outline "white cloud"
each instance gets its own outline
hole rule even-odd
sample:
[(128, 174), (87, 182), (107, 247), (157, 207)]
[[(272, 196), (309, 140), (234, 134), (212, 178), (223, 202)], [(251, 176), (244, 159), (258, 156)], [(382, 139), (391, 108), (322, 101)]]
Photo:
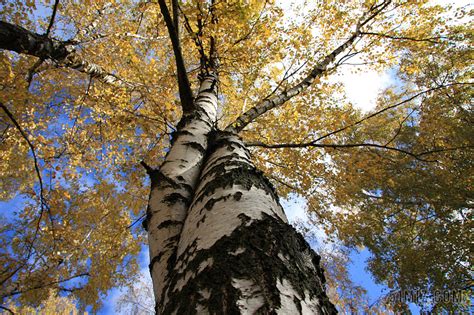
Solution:
[(306, 201), (301, 197), (295, 195), (291, 195), (288, 199), (284, 199), (280, 201), (284, 209), (286, 214), (289, 221), (292, 222), (296, 221), (298, 219), (302, 220), (306, 220), (307, 219), (306, 210)]
[(344, 84), (346, 94), (350, 101), (358, 108), (364, 111), (369, 111), (375, 107), (378, 94), (385, 88), (394, 83), (388, 72), (382, 72), (382, 73), (372, 70), (364, 72), (352, 73), (345, 71), (338, 79), (338, 81)]

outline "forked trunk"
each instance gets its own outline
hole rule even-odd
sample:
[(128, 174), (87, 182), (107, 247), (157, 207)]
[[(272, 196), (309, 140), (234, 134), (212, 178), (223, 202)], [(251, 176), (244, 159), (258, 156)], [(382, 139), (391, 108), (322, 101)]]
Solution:
[[(207, 115), (197, 114), (188, 117), (177, 133), (176, 139), (160, 171), (156, 171), (151, 193), (148, 225), (151, 261), (150, 267), (154, 285), (157, 314), (333, 314), (337, 311), (325, 295), (323, 270), (319, 267), (320, 257), (313, 252), (302, 236), (289, 225), (276, 193), (268, 179), (253, 165), (248, 151), (237, 135), (212, 128), (215, 111)], [(201, 89), (197, 102), (203, 101), (207, 104), (216, 103), (216, 90), (208, 87)], [(201, 107), (197, 106), (198, 114)]]

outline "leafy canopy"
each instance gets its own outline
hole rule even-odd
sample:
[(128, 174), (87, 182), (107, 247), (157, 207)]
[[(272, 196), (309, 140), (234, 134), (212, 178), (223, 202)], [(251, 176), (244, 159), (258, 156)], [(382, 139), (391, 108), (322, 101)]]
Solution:
[[(376, 279), (394, 291), (412, 289), (462, 289), (470, 287), (469, 232), (471, 228), (473, 122), (471, 101), (472, 24), (467, 21), (472, 14), (467, 8), (442, 7), (426, 1), (303, 1), (290, 7), (269, 1), (179, 1), (181, 49), (192, 88), (196, 88), (201, 59), (214, 39), (220, 62), (219, 128), (225, 128), (253, 106), (296, 85), (342, 44), (354, 37), (344, 50), (338, 52), (312, 84), (301, 93), (253, 120), (240, 134), (252, 149), (255, 162), (277, 186), (282, 197), (295, 193), (305, 197), (315, 225), (323, 226), (328, 234), (352, 247), (367, 247), (373, 254), (369, 266)], [(75, 50), (80, 57), (102, 67), (127, 84), (109, 84), (57, 61), (6, 51), (0, 51), (1, 196), (3, 203), (0, 262), (3, 300), (14, 299), (20, 304), (36, 306), (48, 298), (50, 287), (79, 299), (83, 305), (100, 306), (100, 300), (110, 287), (128, 285), (137, 273), (137, 254), (144, 239), (136, 223), (146, 208), (148, 185), (140, 160), (158, 167), (170, 145), (170, 136), (181, 116), (173, 51), (158, 3), (151, 1), (64, 1), (60, 1), (48, 36)], [(353, 106), (335, 77), (348, 73), (367, 70), (390, 71), (395, 83), (380, 94), (374, 111), (362, 112)], [(54, 2), (6, 1), (0, 9), (4, 21), (43, 35), (49, 28)], [(336, 264), (344, 265), (344, 257), (335, 258)], [(336, 299), (342, 308), (347, 300)], [(434, 307), (455, 307), (444, 303)]]

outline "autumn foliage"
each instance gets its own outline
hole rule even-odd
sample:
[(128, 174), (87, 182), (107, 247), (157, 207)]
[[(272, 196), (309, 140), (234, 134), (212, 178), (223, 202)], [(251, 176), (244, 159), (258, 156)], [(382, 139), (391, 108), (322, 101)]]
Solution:
[[(472, 286), (470, 248), (472, 240), (473, 168), (472, 153), (474, 136), (472, 106), (472, 12), (467, 8), (436, 5), (428, 1), (365, 1), (302, 1), (290, 7), (269, 1), (206, 1), (178, 1), (181, 20), (179, 35), (190, 87), (196, 89), (202, 54), (210, 49), (212, 37), (219, 55), (219, 129), (238, 127), (236, 120), (256, 105), (286, 93), (305, 80), (316, 69), (322, 69), (306, 88), (244, 124), (238, 131), (250, 150), (255, 164), (267, 175), (283, 198), (295, 194), (305, 199), (310, 221), (342, 249), (327, 256), (332, 299), (341, 310), (370, 308), (362, 302), (364, 290), (353, 286), (347, 275), (349, 249), (366, 248), (372, 253), (368, 266), (375, 279), (394, 292), (402, 290), (427, 290), (425, 305), (432, 309), (457, 309), (462, 303), (429, 303), (430, 294), (438, 290), (470, 290)], [(52, 300), (51, 292), (77, 300), (82, 307), (92, 305), (96, 311), (109, 288), (130, 285), (138, 273), (137, 256), (144, 241), (140, 222), (146, 209), (150, 182), (139, 162), (159, 167), (168, 149), (183, 111), (180, 103), (173, 50), (159, 5), (153, 1), (59, 1), (54, 21), (50, 27), (54, 1), (1, 1), (2, 21), (48, 38), (69, 49), (66, 57), (0, 50), (0, 196), (1, 200), (0, 253), (1, 306), (35, 307)], [(366, 70), (390, 73), (393, 84), (379, 94), (375, 108), (368, 112), (359, 110), (347, 96), (337, 76)], [(400, 310), (407, 306), (386, 301), (372, 308)]]

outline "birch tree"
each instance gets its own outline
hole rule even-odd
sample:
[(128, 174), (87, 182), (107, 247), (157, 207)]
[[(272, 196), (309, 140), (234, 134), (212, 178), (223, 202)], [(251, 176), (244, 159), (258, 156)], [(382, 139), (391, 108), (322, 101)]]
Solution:
[[(472, 151), (470, 60), (472, 39), (467, 9), (436, 6), (426, 1), (318, 1), (295, 6), (291, 15), (270, 1), (157, 1), (57, 1), (43, 4), (30, 1), (12, 1), (4, 4), (0, 23), (2, 138), (2, 199), (13, 199), (2, 226), (2, 299), (35, 306), (47, 298), (51, 288), (73, 296), (84, 307), (92, 304), (95, 311), (108, 288), (130, 284), (137, 270), (136, 258), (143, 235), (137, 232), (140, 221), (147, 234), (156, 313), (161, 314), (335, 314), (337, 309), (326, 296), (326, 282), (319, 256), (289, 223), (279, 200), (293, 192), (305, 197), (315, 223), (350, 246), (367, 246), (374, 254), (370, 267), (376, 277), (394, 290), (423, 289), (429, 290), (470, 288), (467, 232), (470, 224)], [(379, 96), (376, 109), (367, 114), (355, 109), (334, 77), (348, 70), (392, 71), (398, 82)], [(433, 308), (458, 308), (458, 304), (438, 303)], [(393, 307), (404, 309), (405, 303)]]

